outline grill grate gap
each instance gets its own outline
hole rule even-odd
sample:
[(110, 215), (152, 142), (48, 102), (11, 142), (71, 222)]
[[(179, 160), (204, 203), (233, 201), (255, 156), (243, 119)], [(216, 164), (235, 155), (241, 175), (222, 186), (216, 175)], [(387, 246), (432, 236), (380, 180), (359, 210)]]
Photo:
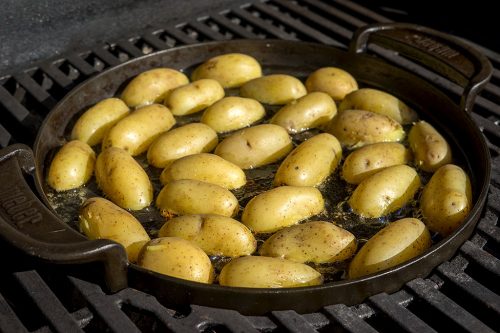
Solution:
[(153, 34), (156, 36), (167, 45), (168, 48), (174, 48), (172, 47), (183, 45), (180, 42), (165, 31), (158, 31)]
[(236, 37), (242, 37), (240, 36), (235, 36), (235, 34), (230, 31), (210, 18), (200, 21), (201, 22), (207, 26), (207, 28), (211, 29), (211, 30), (220, 34), (225, 37), (223, 38), (225, 39), (233, 39)]
[(201, 333), (230, 333), (235, 331), (232, 331), (226, 327), (222, 325), (218, 324), (208, 324), (208, 326), (201, 329), (200, 330)]
[(233, 12), (229, 12), (224, 16), (228, 19), (234, 24), (240, 26), (250, 33), (256, 35), (256, 38), (264, 39), (269, 37), (269, 33), (268, 35), (264, 30), (257, 26), (250, 23), (237, 15), (237, 14)]
[(166, 332), (167, 328), (154, 314), (148, 311), (144, 311), (128, 304), (123, 302), (121, 309), (134, 323), (138, 327), (141, 332)]
[(184, 24), (179, 26), (178, 27), (178, 31), (179, 30), (186, 34), (187, 36), (196, 41), (199, 42), (211, 41), (213, 39), (208, 38), (204, 33), (199, 31), (193, 27), (189, 24)]
[(100, 59), (97, 55), (92, 52), (88, 52), (80, 54), (80, 57), (87, 63), (100, 73), (102, 71), (108, 67), (105, 62)]
[(116, 58), (120, 62), (124, 62), (131, 59), (132, 58), (130, 54), (129, 54), (122, 48), (118, 45), (114, 43), (112, 44), (108, 44), (104, 49), (106, 50)]
[(298, 34), (295, 30), (276, 20), (271, 17), (258, 9), (252, 5), (245, 8), (245, 9), (251, 16), (256, 18), (275, 28), (281, 32), (282, 34), (287, 35), (289, 39), (304, 40), (310, 40), (303, 35)]
[(129, 41), (136, 47), (145, 55), (149, 54), (155, 51), (157, 51), (157, 49), (148, 43), (142, 38), (138, 37), (134, 38)]
[(84, 75), (77, 69), (67, 60), (64, 59), (57, 64), (58, 69), (72, 81), (74, 85), (78, 84), (84, 81), (87, 77)]
[[(29, 74), (38, 85), (39, 85), (46, 91), (54, 98), (58, 100), (62, 99), (66, 94), (67, 90), (59, 85), (52, 79), (48, 75), (46, 72), (41, 69), (37, 69)], [(39, 106), (39, 102), (35, 101), (31, 104), (25, 103), (21, 103), (26, 106), (30, 110), (37, 110)]]

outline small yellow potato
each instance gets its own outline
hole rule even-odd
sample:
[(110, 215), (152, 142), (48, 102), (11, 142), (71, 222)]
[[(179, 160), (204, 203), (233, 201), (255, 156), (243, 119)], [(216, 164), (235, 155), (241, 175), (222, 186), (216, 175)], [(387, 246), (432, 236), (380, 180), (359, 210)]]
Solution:
[(325, 209), (324, 200), (320, 191), (313, 187), (282, 186), (262, 193), (252, 198), (245, 207), (242, 216), (242, 222), (252, 230), (257, 233), (267, 233), (276, 231), (285, 227), (293, 225), (314, 215), (321, 213)]
[(282, 105), (290, 102), (295, 99), (297, 99), (307, 94), (306, 89), (302, 82), (293, 76), (282, 74), (272, 74), (251, 80), (240, 87), (240, 96), (251, 98), (258, 100), (259, 102), (271, 105)]
[(165, 100), (165, 105), (171, 110), (172, 114), (178, 116), (187, 115), (201, 111), (223, 98), (225, 94), (223, 87), (215, 80), (209, 79), (202, 79), (174, 89)]
[(201, 153), (199, 154), (189, 155), (176, 160), (164, 169), (160, 176), (160, 180), (163, 185), (175, 180), (186, 179), (193, 179), (218, 185), (227, 189), (236, 189), (246, 184), (246, 176), (243, 170), (236, 165), (214, 154)]
[(117, 98), (107, 98), (94, 105), (94, 106), (85, 111), (79, 118), (72, 129), (71, 136), (71, 140), (79, 140), (86, 143), (91, 146), (101, 143), (105, 135), (110, 128), (129, 113), (129, 108), (123, 101)]
[(355, 256), (351, 262), (348, 273), (349, 278), (353, 279), (367, 275), (390, 268), (407, 261), (421, 254), (431, 246), (431, 239), (430, 234), (424, 223), (417, 219), (413, 218), (405, 218), (400, 220), (392, 222), (374, 235), (360, 250)]
[(147, 269), (166, 275), (182, 279), (209, 284), (212, 283), (215, 275), (210, 259), (204, 251), (192, 242), (176, 237), (162, 237), (150, 241), (144, 245), (139, 255), (138, 264)]
[(136, 107), (156, 103), (162, 103), (166, 96), (174, 89), (178, 87), (189, 83), (188, 77), (184, 74), (174, 69), (166, 68), (155, 68), (141, 73), (131, 80), (125, 88), (121, 95), (121, 99), (130, 107)]
[(217, 185), (195, 180), (187, 179), (171, 181), (162, 188), (156, 200), (156, 205), (161, 211), (162, 215), (169, 217), (176, 215), (199, 214), (214, 214), (231, 217), (237, 215), (239, 208), (238, 199), (228, 190)]
[(433, 172), (442, 166), (452, 162), (452, 156), (451, 149), (445, 138), (431, 125), (424, 121), (419, 121), (413, 125), (409, 133), (408, 138), (409, 143), (414, 155), (414, 161), (416, 166), (421, 169), (428, 172)]
[(308, 92), (313, 92), (317, 91), (324, 92), (331, 96), (336, 101), (341, 101), (349, 93), (358, 89), (358, 84), (352, 75), (344, 70), (334, 67), (324, 67), (313, 72), (307, 79), (305, 83)]
[(273, 182), (274, 186), (288, 185), (295, 186), (316, 186), (321, 184), (327, 177), (333, 173), (339, 164), (342, 157), (342, 149), (338, 140), (330, 134), (326, 133), (321, 133), (311, 138), (297, 146), (285, 159), (278, 168)]
[(153, 142), (148, 150), (147, 155), (148, 163), (158, 168), (164, 168), (177, 159), (186, 156), (194, 154), (210, 152), (217, 146), (218, 142), (217, 133), (210, 127), (204, 124), (198, 123), (192, 123), (174, 129), (162, 134)]
[(148, 150), (149, 146), (161, 133), (169, 130), (176, 122), (171, 112), (165, 106), (158, 104), (151, 104), (153, 105), (144, 106), (134, 111), (129, 115), (118, 122), (111, 128), (103, 139), (102, 148), (104, 150), (110, 147), (117, 147), (125, 150), (133, 156), (136, 156)]
[(253, 99), (234, 96), (229, 96), (220, 100), (206, 109), (201, 118), (200, 122), (208, 125), (218, 133), (223, 133), (247, 127), (265, 117), (266, 113), (264, 107), (257, 101)]
[(76, 139), (67, 143), (57, 152), (52, 161), (48, 171), (47, 182), (51, 187), (57, 191), (63, 191), (73, 189), (84, 185), (91, 177), (93, 173), (96, 159), (95, 153), (89, 145)]
[(400, 143), (390, 142), (382, 142), (365, 146), (354, 151), (348, 155), (343, 164), (342, 171), (342, 176), (348, 183), (355, 184), (359, 184), (361, 181), (387, 167), (395, 165), (406, 164), (411, 160), (411, 152)]
[(397, 165), (388, 167), (381, 171), (372, 175), (361, 182), (355, 190), (348, 202), (354, 212), (364, 217), (375, 218), (386, 215), (402, 207), (413, 198), (420, 185), (420, 179), (416, 171), (412, 168), (406, 165)]
[(470, 211), (472, 206), (472, 201), (471, 184), (469, 178), (463, 169), (455, 165), (448, 164), (439, 168), (433, 175), (424, 188), (422, 194), (420, 201), (424, 221), (430, 230), (437, 232), (443, 236), (447, 236), (457, 229), (465, 219)]
[(79, 229), (90, 239), (110, 239), (122, 245), (126, 250), (130, 262), (136, 262), (140, 249), (150, 238), (140, 222), (131, 214), (110, 201), (103, 198), (95, 197), (86, 200), (80, 208), (79, 219)]
[(255, 238), (249, 229), (242, 223), (229, 217), (210, 214), (205, 215), (187, 215), (176, 217), (166, 222), (159, 231), (159, 237), (179, 237), (195, 243), (209, 255), (232, 257), (237, 257), (252, 254), (256, 249), (257, 243)]
[(259, 254), (263, 256), (276, 257), (302, 263), (311, 262), (319, 264), (324, 263), (331, 263), (345, 260), (351, 257), (355, 252), (357, 248), (356, 240), (354, 235), (348, 231), (336, 226), (332, 223), (323, 221), (312, 221), (282, 229), (268, 238), (260, 248)]
[(271, 124), (263, 124), (241, 130), (225, 138), (215, 149), (215, 154), (235, 164), (241, 168), (246, 169), (254, 168), (275, 162), (282, 158), (291, 151), (293, 147), (291, 139), (285, 129), (280, 126)]
[(260, 77), (262, 74), (261, 66), (256, 59), (248, 55), (239, 53), (230, 53), (213, 57), (196, 68), (191, 75), (191, 79), (194, 81), (202, 79), (211, 79), (216, 80), (225, 88), (231, 88), (238, 87), (250, 80)]
[(246, 256), (234, 259), (229, 263), (224, 266), (219, 276), (219, 284), (223, 286), (255, 288), (275, 288), (298, 287), (320, 285), (323, 281), (322, 275), (311, 267), (302, 263), (298, 263), (284, 259), (258, 256)]
[(332, 134), (340, 141), (342, 145), (351, 148), (357, 148), (369, 144), (379, 142), (397, 142), (402, 141), (405, 136), (405, 132), (400, 124), (394, 120), (386, 116), (368, 111), (360, 110), (346, 110), (341, 112), (335, 117), (332, 120), (328, 126), (327, 131)]
[(387, 116), (403, 125), (417, 121), (418, 117), (417, 113), (406, 105), (406, 104), (397, 98), (390, 94), (379, 90), (368, 88), (363, 88), (358, 90), (357, 90), (350, 93), (343, 99), (339, 106), (339, 111), (354, 109), (364, 110)]
[(336, 104), (328, 94), (321, 92), (312, 92), (296, 100), (290, 102), (276, 113), (271, 120), (270, 123), (284, 127), (290, 134), (296, 134), (312, 128), (316, 128), (327, 123), (336, 115), (337, 111)]
[(108, 198), (117, 205), (123, 208), (133, 210), (139, 210), (149, 206), (153, 199), (153, 188), (148, 176), (144, 170), (134, 158), (124, 150), (116, 147), (111, 147), (100, 153), (97, 159), (95, 172), (97, 184)]

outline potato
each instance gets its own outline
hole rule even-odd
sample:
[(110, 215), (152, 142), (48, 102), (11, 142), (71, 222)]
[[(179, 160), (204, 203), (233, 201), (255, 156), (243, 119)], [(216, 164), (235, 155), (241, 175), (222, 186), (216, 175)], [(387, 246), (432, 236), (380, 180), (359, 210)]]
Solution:
[(237, 257), (252, 254), (256, 249), (257, 243), (251, 231), (243, 224), (229, 217), (210, 214), (205, 215), (185, 215), (174, 218), (166, 222), (159, 231), (159, 237), (179, 237), (195, 243), (209, 255), (232, 257)]
[(140, 222), (131, 214), (110, 201), (103, 198), (95, 197), (86, 200), (80, 208), (79, 219), (79, 225), (80, 231), (86, 235), (90, 239), (110, 239), (122, 245), (126, 250), (130, 262), (136, 262), (139, 252), (142, 247), (150, 238)]
[(199, 123), (192, 123), (174, 129), (159, 136), (151, 145), (147, 153), (147, 157), (149, 164), (159, 168), (163, 168), (167, 166), (176, 159), (189, 155), (208, 152), (212, 151), (217, 146), (218, 140), (217, 133), (207, 125)]
[(313, 187), (281, 186), (260, 194), (252, 198), (245, 207), (242, 216), (242, 222), (252, 230), (257, 233), (266, 233), (273, 232), (288, 226), (293, 225), (301, 221), (314, 215), (318, 214), (324, 210), (324, 200), (320, 191)]
[(215, 214), (232, 217), (238, 213), (239, 207), (237, 199), (231, 192), (224, 188), (217, 185), (195, 180), (187, 179), (171, 181), (162, 188), (157, 198), (156, 203), (157, 207), (161, 210), (162, 215), (169, 217), (176, 215), (199, 214)]
[(322, 92), (312, 92), (296, 100), (290, 102), (276, 113), (269, 122), (283, 127), (291, 134), (299, 133), (312, 128), (316, 128), (327, 123), (336, 115), (337, 111), (336, 105), (330, 96)]
[(434, 172), (443, 165), (451, 163), (452, 159), (451, 149), (445, 138), (431, 125), (424, 121), (419, 121), (413, 125), (409, 133), (408, 139), (411, 148), (414, 153), (414, 162), (417, 167), (428, 172)]
[(341, 101), (345, 96), (347, 94), (358, 89), (358, 85), (353, 76), (344, 70), (334, 67), (325, 67), (317, 70), (310, 74), (305, 83), (308, 92), (323, 92), (328, 94), (336, 101)]
[(393, 222), (379, 231), (363, 246), (350, 263), (348, 274), (349, 278), (353, 279), (374, 273), (392, 267), (409, 260), (421, 254), (431, 246), (431, 239), (429, 231), (426, 227), (420, 220), (413, 218), (404, 218)]
[(273, 105), (280, 105), (288, 103), (303, 96), (307, 93), (306, 89), (302, 82), (293, 76), (281, 74), (272, 74), (251, 80), (240, 87), (240, 96), (252, 98), (257, 100), (262, 103)]
[(363, 110), (346, 110), (341, 112), (335, 117), (331, 121), (326, 130), (337, 138), (343, 146), (350, 148), (357, 148), (369, 144), (379, 142), (395, 142), (402, 141), (405, 136), (405, 132), (400, 124), (392, 119), (386, 116)]
[(406, 165), (397, 165), (386, 168), (374, 174), (362, 181), (354, 191), (348, 202), (354, 212), (364, 217), (377, 218), (388, 214), (395, 211), (403, 206), (413, 198), (420, 185), (420, 179), (416, 171), (412, 168)]
[(183, 239), (174, 237), (162, 237), (150, 241), (144, 246), (139, 255), (138, 264), (147, 269), (170, 276), (187, 280), (204, 283), (212, 283), (214, 278), (214, 271), (210, 260), (203, 250), (193, 243)]
[(156, 103), (162, 103), (165, 98), (169, 94), (171, 90), (178, 87), (189, 83), (188, 77), (184, 74), (174, 69), (168, 68), (156, 68), (144, 72), (138, 75), (130, 81), (121, 94), (121, 98), (128, 106), (133, 107), (141, 106)]
[(253, 99), (234, 96), (230, 96), (222, 99), (212, 105), (205, 110), (201, 118), (200, 122), (206, 124), (219, 133), (223, 133), (247, 127), (265, 117), (266, 113), (264, 107), (257, 101)]
[(210, 106), (224, 97), (225, 93), (223, 88), (217, 81), (210, 79), (202, 79), (174, 89), (165, 100), (165, 105), (171, 110), (172, 114), (179, 116), (186, 115), (198, 112)]
[(273, 184), (276, 186), (284, 185), (299, 186), (316, 186), (320, 184), (331, 174), (332, 174), (339, 164), (342, 157), (342, 149), (338, 140), (333, 136), (327, 133), (323, 133), (315, 136), (302, 143), (293, 150), (280, 165), (275, 175)]
[(192, 74), (191, 77), (193, 81), (203, 79), (212, 79), (217, 81), (225, 88), (231, 88), (238, 87), (250, 80), (260, 77), (262, 73), (261, 67), (257, 60), (251, 56), (239, 53), (230, 53), (216, 56), (206, 61), (195, 69)]
[(293, 147), (292, 142), (286, 130), (277, 125), (269, 124), (263, 124), (241, 130), (225, 138), (215, 149), (216, 154), (244, 169), (254, 168), (275, 162), (282, 158), (291, 151)]
[(304, 264), (294, 262), (283, 259), (258, 256), (247, 256), (234, 259), (223, 268), (219, 277), (219, 283), (223, 286), (257, 288), (275, 288), (296, 287), (320, 285), (323, 280), (322, 275), (311, 267)]
[(418, 117), (417, 113), (406, 105), (406, 104), (397, 98), (390, 94), (379, 90), (368, 88), (363, 88), (352, 92), (345, 96), (339, 106), (339, 111), (354, 109), (369, 111), (389, 117), (401, 124), (405, 125), (417, 121)]
[(342, 178), (352, 184), (359, 184), (361, 181), (387, 167), (395, 165), (406, 164), (411, 160), (411, 152), (400, 143), (388, 142), (382, 142), (365, 146), (354, 151), (348, 155), (343, 164), (342, 171)]
[(71, 140), (79, 140), (86, 143), (91, 146), (101, 143), (108, 130), (122, 118), (129, 114), (129, 108), (123, 101), (117, 98), (108, 98), (99, 102), (87, 110), (79, 117), (72, 130), (71, 135)]
[(236, 189), (246, 184), (246, 176), (242, 169), (236, 165), (214, 154), (202, 153), (183, 157), (173, 162), (167, 167), (163, 171), (160, 176), (160, 180), (163, 185), (174, 180), (185, 179), (193, 179), (218, 185), (227, 189)]
[(430, 230), (437, 232), (445, 237), (457, 229), (465, 219), (470, 211), (472, 206), (472, 197), (470, 180), (466, 173), (459, 166), (448, 164), (439, 168), (433, 175), (423, 190), (420, 201), (420, 205), (424, 221)]
[(47, 179), (47, 184), (57, 191), (63, 191), (73, 189), (84, 185), (91, 177), (94, 171), (95, 161), (96, 160), (95, 153), (89, 145), (83, 142), (76, 140), (74, 140), (64, 144), (54, 157), (49, 168)]
[(355, 236), (348, 231), (336, 226), (332, 223), (323, 221), (315, 221), (297, 225), (282, 229), (268, 238), (260, 248), (259, 254), (263, 256), (276, 257), (302, 263), (311, 262), (319, 264), (322, 263), (331, 263), (348, 259), (355, 253), (357, 246)]
[(147, 105), (136, 110), (129, 115), (118, 122), (111, 128), (103, 139), (102, 148), (104, 150), (110, 147), (115, 147), (122, 148), (133, 156), (136, 156), (146, 151), (154, 140), (162, 133), (170, 129), (176, 122), (170, 111), (165, 106), (158, 104)]
[(122, 208), (133, 210), (139, 210), (148, 206), (153, 201), (153, 188), (148, 176), (144, 170), (133, 157), (124, 150), (116, 147), (111, 147), (100, 153), (97, 159), (95, 172), (97, 184), (109, 199)]

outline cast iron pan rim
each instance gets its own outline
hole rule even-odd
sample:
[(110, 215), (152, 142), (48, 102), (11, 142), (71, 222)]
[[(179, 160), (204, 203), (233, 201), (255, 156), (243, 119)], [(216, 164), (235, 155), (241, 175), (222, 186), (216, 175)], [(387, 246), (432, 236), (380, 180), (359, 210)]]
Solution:
[[(385, 270), (354, 279), (331, 282), (317, 286), (286, 288), (256, 288), (230, 287), (196, 282), (168, 276), (145, 269), (135, 264), (129, 263), (129, 267), (139, 271), (147, 273), (167, 282), (172, 282), (178, 285), (197, 288), (202, 287), (207, 290), (218, 292), (227, 291), (242, 294), (291, 294), (312, 291), (316, 292), (327, 289), (347, 287), (365, 282), (369, 283), (392, 275), (410, 266), (417, 265), (424, 257), (431, 256), (457, 238), (472, 224), (476, 223), (484, 205), (488, 192), (491, 174), (491, 159), (485, 139), (470, 114), (466, 113), (467, 122), (473, 124), (472, 130), (481, 143), (487, 163), (486, 174), (482, 183), (479, 179), (477, 185), (482, 185), (476, 201), (467, 218), (461, 226), (450, 235), (434, 245), (422, 254), (403, 263)], [(223, 44), (239, 44), (258, 43), (270, 47), (279, 44), (287, 45), (296, 44), (312, 47), (348, 52), (337, 47), (312, 42), (294, 41), (275, 39), (237, 39), (228, 41), (214, 41), (185, 45), (156, 52), (129, 60), (116, 66), (111, 67), (81, 83), (75, 87), (55, 105), (43, 122), (37, 134), (34, 145), (35, 159), (39, 159), (40, 136), (47, 124), (52, 122), (57, 113), (56, 111), (62, 106), (74, 95), (80, 93), (80, 88), (90, 84), (115, 71), (135, 63), (139, 63), (151, 57), (155, 57), (159, 55), (186, 49), (201, 47), (219, 46)], [(352, 56), (360, 58), (365, 57), (406, 72), (413, 76), (415, 80), (419, 80), (429, 84), (441, 93), (440, 89), (413, 73), (390, 64), (386, 61), (363, 54), (352, 54)], [(46, 197), (42, 182), (46, 179), (40, 174), (41, 170), (37, 170), (37, 176), (35, 180), (36, 188), (47, 207), (53, 211), (51, 206)], [(455, 104), (446, 94), (442, 94), (442, 98), (447, 98), (451, 104)]]

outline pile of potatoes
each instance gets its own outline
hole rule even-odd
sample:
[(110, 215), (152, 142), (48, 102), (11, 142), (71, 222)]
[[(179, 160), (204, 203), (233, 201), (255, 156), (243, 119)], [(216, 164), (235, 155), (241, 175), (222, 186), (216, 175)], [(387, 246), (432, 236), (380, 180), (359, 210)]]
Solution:
[[(110, 238), (125, 247), (130, 261), (162, 274), (204, 283), (216, 282), (224, 286), (276, 288), (319, 285), (325, 278), (317, 269), (320, 265), (349, 262), (346, 278), (357, 278), (395, 266), (419, 255), (431, 246), (431, 232), (447, 236), (459, 227), (471, 208), (471, 186), (467, 175), (458, 165), (453, 165), (451, 148), (444, 138), (431, 124), (419, 119), (417, 113), (397, 98), (380, 90), (358, 87), (356, 80), (344, 70), (333, 67), (321, 68), (311, 73), (304, 82), (287, 74), (263, 75), (259, 62), (248, 55), (234, 53), (217, 56), (199, 65), (191, 74), (191, 80), (181, 71), (168, 68), (156, 68), (140, 74), (129, 82), (119, 97), (105, 99), (84, 112), (73, 127), (70, 140), (55, 155), (47, 174), (47, 182), (58, 193), (84, 186), (94, 176), (103, 197), (89, 198), (82, 204), (78, 218), (81, 231), (91, 239)], [(355, 188), (347, 199), (350, 211), (364, 219), (390, 217), (386, 225), (364, 243), (337, 221), (317, 219), (325, 210), (325, 199), (329, 194), (322, 185), (336, 173), (341, 175), (337, 186), (351, 186)], [(249, 182), (246, 171), (271, 165), (276, 164), (272, 185), (242, 205), (235, 193)], [(133, 214), (154, 204), (166, 221), (153, 240)], [(160, 169), (161, 191), (155, 193), (152, 181), (137, 156), (145, 156), (148, 166)], [(391, 220), (392, 214), (417, 199), (420, 215)], [(217, 275), (211, 260), (213, 256), (229, 258)], [(311, 130), (312, 136), (300, 143), (294, 142), (294, 135)], [(196, 113), (199, 120), (178, 125), (179, 119)], [(432, 175), (426, 184), (422, 184), (421, 174)], [(228, 91), (239, 91), (237, 95), (225, 96)]]

